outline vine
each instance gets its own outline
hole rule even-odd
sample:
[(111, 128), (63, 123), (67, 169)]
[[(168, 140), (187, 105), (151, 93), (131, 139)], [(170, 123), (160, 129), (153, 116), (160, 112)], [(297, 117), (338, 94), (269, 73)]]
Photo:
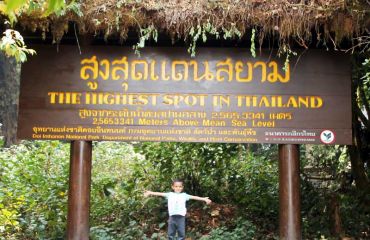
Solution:
[(154, 26), (153, 24), (146, 28), (141, 28), (140, 26), (140, 35), (138, 43), (135, 45), (133, 47), (134, 50), (136, 55), (140, 56), (140, 49), (144, 48), (145, 46), (145, 42), (149, 40), (151, 38), (156, 42), (157, 42), (158, 36), (158, 31)]
[(195, 57), (196, 53), (196, 46), (197, 42), (201, 36), (203, 42), (204, 44), (207, 40), (207, 34), (215, 36), (216, 40), (220, 38), (220, 34), (217, 29), (217, 28), (212, 25), (208, 19), (205, 24), (201, 25), (197, 24), (196, 28), (192, 27), (191, 28), (189, 32), (189, 36), (191, 37), (191, 41), (189, 46), (188, 51), (191, 55), (191, 57)]
[(224, 33), (223, 37), (225, 40), (228, 39), (232, 39), (236, 37), (236, 36), (240, 38), (239, 39), (243, 36), (242, 35), (241, 31), (237, 28), (235, 23), (231, 23), (231, 25), (230, 29), (228, 29), (224, 27), (222, 27), (222, 29)]
[[(192, 40), (188, 49), (188, 51), (191, 55), (191, 57), (195, 57), (196, 53), (195, 48), (196, 50), (196, 44), (199, 38), (202, 34), (202, 27), (199, 25), (197, 25), (196, 29), (193, 27), (191, 27), (189, 34), (191, 36)], [(207, 41), (205, 37), (205, 41), (203, 37), (203, 42)]]
[(255, 40), (255, 33), (256, 31), (253, 27), (252, 31), (251, 40), (251, 45), (250, 49), (252, 57), (255, 58), (256, 56)]
[[(199, 39), (201, 38), (204, 44), (207, 40), (207, 35), (211, 35), (215, 36), (216, 39), (219, 39), (221, 34), (216, 27), (211, 24), (209, 19), (207, 22), (202, 25), (198, 24), (196, 27), (192, 26), (189, 32), (189, 34), (191, 41), (189, 46), (188, 51), (191, 55), (191, 57), (195, 57), (196, 53), (196, 46)], [(226, 39), (231, 39), (237, 37), (240, 39), (242, 36), (242, 32), (237, 28), (235, 23), (231, 23), (231, 27), (228, 29), (224, 27), (222, 27), (223, 37), (226, 41)]]
[(283, 44), (282, 47), (279, 48), (278, 53), (278, 57), (285, 54), (285, 58), (283, 70), (286, 71), (287, 71), (291, 56), (296, 56), (297, 54), (298, 53), (294, 51), (290, 48), (289, 44)]

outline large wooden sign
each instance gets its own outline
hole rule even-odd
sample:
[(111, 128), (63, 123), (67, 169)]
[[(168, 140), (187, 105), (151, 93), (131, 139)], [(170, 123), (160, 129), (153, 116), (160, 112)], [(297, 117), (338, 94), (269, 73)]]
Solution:
[(218, 142), (241, 143), (351, 144), (351, 96), (350, 65), (348, 59), (343, 55), (321, 51), (308, 51), (290, 60), (290, 64), (285, 66), (284, 59), (276, 59), (276, 54), (268, 51), (262, 53), (256, 58), (251, 57), (248, 49), (230, 49), (208, 48), (197, 49), (197, 58), (191, 58), (184, 48), (147, 48), (141, 52), (141, 57), (135, 56), (131, 48), (107, 46), (94, 46), (88, 49), (82, 49), (83, 54), (79, 55), (77, 46), (60, 46), (58, 52), (52, 47), (38, 46), (36, 57), (32, 57), (22, 68), (18, 137), (22, 139), (34, 139), (144, 141)]

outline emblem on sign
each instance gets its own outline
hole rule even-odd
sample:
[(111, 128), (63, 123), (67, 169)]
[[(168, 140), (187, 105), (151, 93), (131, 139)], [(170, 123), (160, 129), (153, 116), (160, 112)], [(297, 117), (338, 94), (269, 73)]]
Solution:
[(334, 142), (335, 140), (335, 135), (332, 131), (328, 130), (325, 130), (321, 132), (320, 137), (321, 142), (323, 142), (325, 144), (330, 144)]

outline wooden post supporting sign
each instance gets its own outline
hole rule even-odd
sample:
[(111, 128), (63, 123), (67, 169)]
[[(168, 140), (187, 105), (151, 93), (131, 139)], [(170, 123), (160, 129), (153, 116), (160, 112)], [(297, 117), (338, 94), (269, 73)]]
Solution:
[(91, 170), (92, 148), (92, 141), (72, 141), (71, 144), (69, 188), (68, 201), (67, 240), (89, 240), (89, 220), (90, 198)]
[(302, 239), (301, 232), (300, 200), (300, 188), (299, 165), (299, 146), (291, 144), (281, 144), (279, 147), (279, 222), (280, 240), (298, 240)]

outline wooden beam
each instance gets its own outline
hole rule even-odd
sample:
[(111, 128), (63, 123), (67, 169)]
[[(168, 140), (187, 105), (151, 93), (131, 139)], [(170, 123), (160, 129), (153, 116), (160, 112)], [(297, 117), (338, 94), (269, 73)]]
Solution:
[(281, 144), (279, 147), (279, 222), (280, 240), (298, 240), (302, 239), (301, 230), (300, 198), (300, 180), (299, 171), (300, 173), (299, 164), (299, 146), (291, 144)]
[(72, 141), (71, 144), (70, 175), (69, 180), (68, 206), (67, 227), (67, 240), (89, 240), (89, 225), (90, 195), (91, 175), (92, 141)]

